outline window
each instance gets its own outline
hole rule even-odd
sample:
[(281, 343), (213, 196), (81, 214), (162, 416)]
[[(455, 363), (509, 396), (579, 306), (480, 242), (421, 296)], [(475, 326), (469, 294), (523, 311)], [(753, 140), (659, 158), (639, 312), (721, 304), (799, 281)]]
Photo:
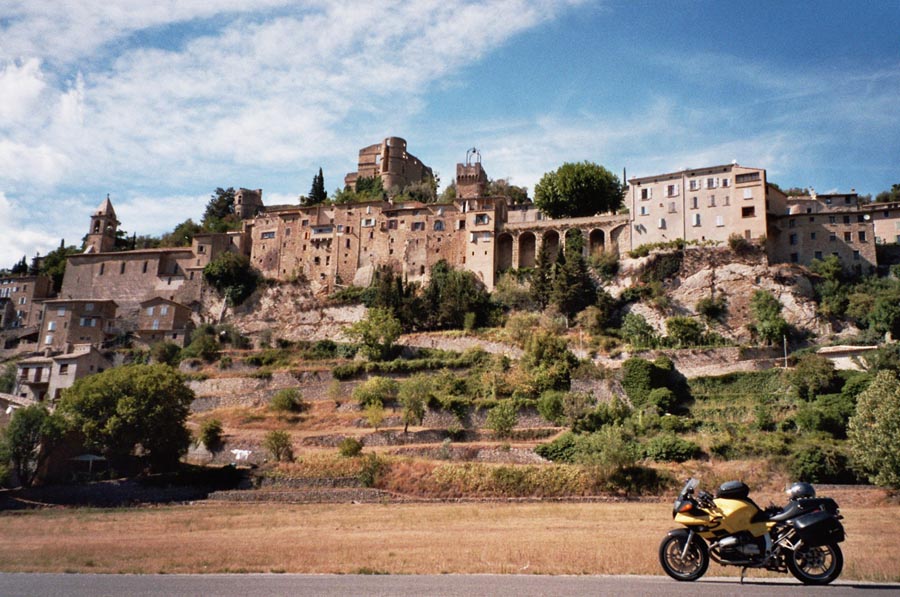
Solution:
[(715, 195), (710, 195), (708, 198), (708, 207), (715, 207), (716, 205)]
[(69, 364), (67, 363), (61, 363), (59, 367), (59, 374), (62, 375), (68, 375)]
[(387, 228), (390, 230), (396, 230), (398, 227), (398, 222), (396, 219), (392, 219), (387, 221)]
[(423, 222), (413, 222), (412, 225), (412, 230), (415, 231), (424, 231), (425, 229), (425, 223)]
[(476, 225), (484, 225), (489, 223), (489, 216), (486, 214), (478, 214), (475, 216), (474, 223)]
[(86, 303), (85, 306), (85, 310), (86, 312), (90, 312), (94, 310), (94, 303)]
[(729, 187), (730, 185), (730, 179), (726, 178), (723, 178), (720, 180), (722, 188), (723, 187)]
[(167, 315), (168, 311), (168, 305), (161, 305), (160, 308), (160, 315)]
[(717, 179), (713, 177), (708, 177), (710, 178), (706, 178), (706, 188), (708, 189), (712, 189), (717, 187)]
[(723, 205), (728, 206), (730, 205), (730, 200), (728, 195), (725, 195), (723, 201)]
[(789, 239), (789, 244), (792, 245), (797, 245), (798, 243), (798, 235), (795, 233), (791, 233)]
[(860, 251), (856, 250), (854, 250), (853, 253), (853, 259), (856, 260), (860, 260)]
[(750, 173), (739, 174), (735, 176), (735, 183), (739, 184), (756, 181), (760, 180), (760, 172), (752, 172)]
[(669, 202), (668, 207), (668, 213), (676, 213), (676, 202), (672, 201), (674, 202)]
[(652, 198), (652, 188), (642, 188), (641, 191), (641, 199), (643, 200), (647, 200)]
[(700, 189), (700, 181), (695, 179), (689, 181), (689, 186), (690, 190), (695, 191)]
[(640, 208), (640, 215), (644, 216), (649, 215), (649, 211), (647, 206), (643, 205)]
[(152, 316), (154, 313), (154, 308), (153, 306), (146, 308), (146, 313), (148, 316)]
[(858, 231), (858, 242), (863, 243), (867, 242), (866, 232), (864, 231)]
[(862, 223), (865, 222), (865, 215), (862, 214), (858, 214), (857, 217), (857, 221), (858, 223)]
[(346, 239), (345, 240), (345, 248), (349, 249), (351, 244), (351, 242), (349, 238), (348, 238)]
[(275, 231), (266, 231), (261, 233), (261, 239), (265, 240), (268, 239), (274, 239), (276, 234)]
[(829, 241), (832, 242), (836, 242), (837, 238), (837, 236), (835, 232), (831, 232), (829, 235)]
[(154, 320), (153, 320), (151, 328), (153, 330), (159, 330), (159, 321), (160, 320), (156, 319)]
[(362, 227), (374, 227), (375, 225), (375, 219), (373, 218), (367, 218), (362, 220)]
[(844, 241), (850, 243), (852, 242), (852, 232), (847, 231), (843, 233), (843, 237)]
[(79, 325), (82, 327), (96, 327), (96, 318), (84, 317), (79, 319)]
[(441, 220), (436, 220), (433, 225), (434, 232), (435, 231), (444, 231), (444, 222)]
[(47, 345), (52, 344), (53, 340), (53, 335), (51, 334), (47, 334), (45, 337), (44, 344)]
[(667, 197), (673, 197), (679, 194), (679, 190), (680, 184), (672, 184), (666, 186), (666, 193)]
[(745, 188), (743, 191), (743, 197), (745, 200), (748, 199), (752, 199), (753, 197), (752, 188)]
[(55, 321), (52, 321), (48, 322), (47, 330), (50, 331), (55, 331), (56, 329), (56, 323)]
[(851, 223), (851, 219), (849, 215), (845, 215), (844, 217), (843, 215), (843, 223), (845, 224), (849, 224)]
[(810, 240), (816, 240), (817, 234), (816, 232), (811, 232), (810, 235)]
[(723, 227), (724, 225), (724, 217), (721, 215), (717, 215), (716, 218), (716, 226), (719, 227)]
[(693, 226), (697, 227), (701, 225), (701, 214), (699, 213), (694, 213), (693, 216)]
[(658, 221), (658, 228), (661, 229), (665, 229), (666, 227), (666, 222), (664, 218), (660, 218)]
[(790, 261), (793, 263), (798, 263), (799, 261), (799, 257), (798, 253), (791, 253), (790, 256)]
[(65, 307), (59, 307), (57, 310), (57, 316), (64, 316), (66, 312), (66, 311)]
[(755, 206), (751, 206), (747, 207), (742, 207), (741, 213), (743, 218), (755, 217)]
[(698, 207), (698, 197), (695, 196), (691, 198), (691, 208), (693, 209), (697, 209)]
[(814, 256), (814, 258), (818, 260), (822, 260), (823, 259), (823, 255), (822, 251), (815, 251)]
[(789, 228), (795, 228), (796, 226), (796, 220), (794, 219), (790, 219), (789, 222)]
[(831, 215), (830, 217), (829, 215), (829, 224), (835, 224), (837, 223), (836, 216)]
[(339, 224), (338, 226), (337, 224), (337, 232), (340, 233), (344, 232), (344, 225)]

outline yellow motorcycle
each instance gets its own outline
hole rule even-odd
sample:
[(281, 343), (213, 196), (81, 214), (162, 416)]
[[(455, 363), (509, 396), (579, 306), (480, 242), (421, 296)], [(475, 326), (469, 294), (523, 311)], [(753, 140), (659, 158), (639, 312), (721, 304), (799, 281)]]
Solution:
[(741, 580), (747, 568), (757, 568), (791, 574), (806, 585), (825, 585), (839, 577), (843, 566), (843, 555), (837, 543), (844, 541), (845, 535), (837, 503), (829, 497), (817, 498), (813, 486), (808, 483), (794, 483), (787, 491), (789, 502), (784, 508), (772, 507), (762, 510), (749, 497), (749, 487), (738, 480), (721, 484), (714, 497), (703, 490), (694, 494), (699, 481), (693, 478), (688, 480), (674, 504), (673, 519), (685, 527), (668, 531), (659, 548), (659, 560), (666, 574), (678, 581), (695, 581), (704, 575), (711, 559), (720, 564), (742, 567)]

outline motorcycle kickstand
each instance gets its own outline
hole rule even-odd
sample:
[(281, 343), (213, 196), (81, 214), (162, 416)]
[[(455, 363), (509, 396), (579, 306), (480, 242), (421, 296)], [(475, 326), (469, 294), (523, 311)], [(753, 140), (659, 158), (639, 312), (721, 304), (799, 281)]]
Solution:
[(744, 578), (747, 567), (742, 567), (741, 569), (740, 582), (741, 586), (744, 582)]

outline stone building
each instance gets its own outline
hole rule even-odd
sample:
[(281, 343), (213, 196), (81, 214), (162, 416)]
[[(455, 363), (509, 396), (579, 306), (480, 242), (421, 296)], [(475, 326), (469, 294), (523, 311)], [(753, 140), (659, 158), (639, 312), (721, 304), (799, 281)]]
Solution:
[[(118, 304), (120, 317), (127, 323), (136, 324), (141, 302), (157, 296), (192, 307), (200, 303), (203, 268), (223, 251), (244, 251), (242, 233), (196, 234), (190, 247), (161, 248), (124, 251), (111, 251), (109, 241), (102, 238), (92, 238), (89, 233), (86, 252), (69, 257), (59, 298), (69, 299), (113, 300)], [(115, 238), (115, 225), (98, 226), (98, 219), (110, 223), (114, 213), (111, 202), (107, 198), (91, 218), (91, 230), (98, 229)]]
[(192, 310), (188, 307), (179, 303), (160, 297), (155, 297), (140, 303), (141, 308), (137, 328), (138, 341), (142, 344), (148, 346), (163, 341), (173, 343), (184, 347), (194, 327), (192, 320)]
[(356, 181), (360, 178), (370, 178), (381, 177), (384, 190), (402, 189), (410, 184), (433, 178), (432, 169), (424, 165), (418, 158), (407, 152), (407, 143), (405, 139), (398, 137), (389, 137), (379, 144), (374, 144), (359, 150), (358, 171), (346, 174), (344, 181), (346, 187), (355, 187)]
[(38, 326), (40, 319), (42, 301), (52, 295), (52, 281), (50, 277), (42, 275), (35, 276), (10, 276), (0, 277), (0, 330), (16, 328), (25, 328)]
[(113, 366), (112, 362), (103, 355), (97, 347), (90, 344), (75, 345), (72, 350), (66, 353), (58, 354), (51, 353), (33, 356), (19, 361), (17, 365), (16, 384), (14, 393), (17, 397), (38, 402), (49, 400), (55, 401), (60, 398), (62, 390), (72, 386), (76, 380), (95, 373), (99, 373)]
[(239, 188), (235, 193), (234, 207), (236, 215), (243, 220), (254, 217), (263, 209), (262, 193), (262, 189), (251, 190), (243, 188)]
[(729, 164), (629, 179), (629, 192), (626, 202), (629, 209), (631, 222), (630, 249), (645, 244), (678, 240), (727, 242), (729, 235), (738, 234), (748, 240), (760, 242), (767, 238), (767, 197), (766, 170), (744, 167), (734, 164)]
[[(821, 260), (830, 255), (838, 256), (845, 268), (862, 273), (869, 273), (877, 267), (876, 245), (876, 234), (872, 219), (872, 212), (861, 208), (857, 194), (813, 194), (806, 196), (786, 196), (775, 188), (770, 191), (771, 199), (768, 252), (770, 261), (798, 263), (808, 266), (814, 259)], [(900, 222), (900, 210), (897, 215)]]
[(99, 346), (117, 334), (119, 330), (116, 325), (116, 302), (109, 300), (79, 299), (54, 299), (45, 301), (40, 327), (39, 340), (39, 348), (67, 353), (74, 344), (90, 344)]
[(91, 222), (85, 243), (85, 253), (102, 253), (114, 250), (117, 230), (120, 223), (117, 219), (114, 209), (108, 195), (98, 208), (91, 216)]

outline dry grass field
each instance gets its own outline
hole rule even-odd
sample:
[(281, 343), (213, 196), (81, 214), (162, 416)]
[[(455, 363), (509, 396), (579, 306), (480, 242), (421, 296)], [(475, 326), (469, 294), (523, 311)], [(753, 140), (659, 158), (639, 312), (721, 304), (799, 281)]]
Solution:
[[(84, 509), (53, 509), (0, 514), (0, 570), (11, 571), (134, 573), (275, 572), (340, 573), (661, 574), (656, 551), (664, 532), (672, 527), (670, 503), (496, 503), (372, 505), (353, 504), (292, 506), (202, 503), (191, 505), (108, 510)], [(843, 579), (900, 581), (900, 505), (867, 506), (862, 504), (843, 508), (849, 538), (842, 545), (846, 560)], [(711, 565), (711, 574), (739, 574), (739, 569)]]

